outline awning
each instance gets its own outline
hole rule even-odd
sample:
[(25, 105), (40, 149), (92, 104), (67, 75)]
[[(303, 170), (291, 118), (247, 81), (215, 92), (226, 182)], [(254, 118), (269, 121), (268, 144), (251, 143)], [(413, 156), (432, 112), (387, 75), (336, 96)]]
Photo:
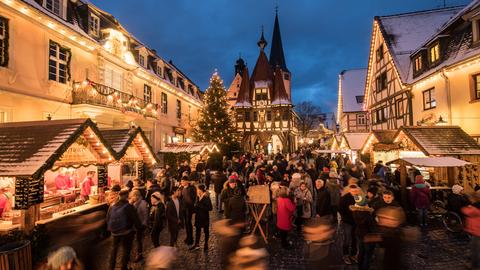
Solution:
[(319, 154), (329, 154), (333, 153), (346, 154), (346, 152), (341, 150), (330, 150), (326, 149), (328, 150), (315, 150), (312, 152)]
[(469, 162), (455, 158), (451, 157), (417, 157), (419, 158), (413, 157), (405, 157), (386, 163), (389, 164), (398, 164), (402, 161), (406, 162), (407, 165), (410, 165), (422, 167), (462, 167), (471, 164)]

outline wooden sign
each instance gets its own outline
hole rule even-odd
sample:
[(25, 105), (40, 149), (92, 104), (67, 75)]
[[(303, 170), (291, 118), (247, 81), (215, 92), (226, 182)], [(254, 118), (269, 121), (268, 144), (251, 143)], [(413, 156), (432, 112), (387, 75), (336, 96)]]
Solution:
[(99, 188), (104, 187), (108, 185), (108, 171), (105, 165), (97, 165), (98, 186)]
[(14, 208), (18, 210), (24, 210), (28, 208), (33, 205), (42, 203), (44, 200), (44, 178), (36, 179), (31, 178), (33, 177), (17, 177), (15, 183), (15, 204)]
[(269, 186), (265, 185), (258, 185), (256, 186), (250, 186), (247, 193), (248, 198), (249, 196), (248, 203), (265, 204), (269, 204), (270, 202), (270, 193)]
[(143, 181), (145, 177), (144, 172), (144, 165), (143, 161), (138, 161), (137, 166), (137, 177), (138, 179)]

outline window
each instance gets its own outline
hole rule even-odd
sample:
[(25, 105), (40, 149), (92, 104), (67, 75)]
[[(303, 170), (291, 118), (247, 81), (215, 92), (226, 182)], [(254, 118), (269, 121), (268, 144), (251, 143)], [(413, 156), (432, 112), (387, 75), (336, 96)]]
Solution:
[(398, 99), (400, 100), (396, 100), (396, 117), (398, 118), (402, 118), (404, 114), (404, 108), (403, 99)]
[(155, 68), (155, 73), (160, 77), (162, 77), (162, 67), (158, 65), (156, 65)]
[(250, 121), (250, 113), (251, 112), (247, 111), (245, 113), (245, 121)]
[(257, 89), (255, 95), (255, 100), (257, 101), (268, 100), (268, 96), (267, 91), (269, 90), (265, 89)]
[(364, 95), (360, 96), (356, 96), (356, 100), (357, 104), (362, 104), (364, 100), (365, 95), (364, 97)]
[(66, 83), (69, 79), (70, 68), (69, 63), (71, 58), (69, 49), (61, 46), (57, 42), (50, 41), (49, 46), (49, 80), (56, 81), (62, 83)]
[(139, 65), (143, 67), (145, 67), (145, 57), (139, 53)]
[(289, 119), (289, 115), (290, 117), (289, 111), (284, 111), (282, 117), (282, 118), (284, 121), (288, 121)]
[(91, 35), (98, 37), (100, 33), (100, 21), (99, 17), (92, 13), (90, 13), (89, 21), (88, 26), (88, 30)]
[(176, 105), (176, 111), (177, 119), (181, 119), (181, 101), (179, 100), (177, 100)]
[(152, 101), (152, 91), (151, 86), (150, 86), (146, 84), (144, 84), (144, 99), (145, 103), (151, 103)]
[(0, 123), (6, 123), (8, 120), (8, 115), (6, 111), (0, 111)]
[(243, 121), (243, 114), (240, 112), (238, 112), (237, 115), (237, 121)]
[(480, 98), (480, 73), (472, 76), (473, 82), (473, 94), (472, 96), (474, 100), (479, 100)]
[(357, 125), (366, 125), (366, 118), (365, 114), (357, 114), (357, 118), (356, 116), (357, 121)]
[(272, 119), (272, 112), (271, 111), (267, 111), (266, 115), (267, 119), (267, 121), (271, 121)]
[(476, 19), (472, 21), (472, 25), (473, 39), (473, 43), (478, 43), (473, 45), (477, 45), (480, 41), (480, 19)]
[(8, 19), (5, 18), (0, 16), (0, 66), (4, 67), (8, 66), (8, 54), (9, 38)]
[(440, 46), (438, 42), (437, 44), (429, 48), (429, 51), (430, 63), (434, 63), (440, 60)]
[(107, 86), (120, 91), (122, 90), (123, 80), (123, 73), (116, 70), (111, 67), (106, 66), (104, 72), (104, 84)]
[(290, 77), (288, 73), (284, 73), (284, 80), (290, 80)]
[(387, 88), (387, 71), (383, 72), (376, 78), (376, 88), (377, 92), (379, 92)]
[(376, 60), (377, 62), (383, 59), (384, 55), (384, 47), (382, 43), (377, 49), (376, 52)]
[(382, 123), (387, 121), (387, 107), (383, 107), (375, 111), (375, 123), (377, 124)]
[(166, 93), (161, 93), (161, 111), (163, 114), (167, 114), (168, 110), (167, 95)]
[(62, 16), (63, 2), (62, 0), (44, 0), (44, 6), (46, 9), (60, 17)]
[(257, 112), (253, 112), (253, 121), (256, 122), (258, 121), (258, 113)]
[(432, 109), (436, 107), (435, 92), (435, 91), (434, 87), (423, 92), (423, 100), (424, 110), (427, 110)]
[(416, 57), (415, 56), (414, 63), (414, 71), (417, 72), (421, 70), (422, 70), (423, 67), (422, 62), (422, 56), (420, 55)]

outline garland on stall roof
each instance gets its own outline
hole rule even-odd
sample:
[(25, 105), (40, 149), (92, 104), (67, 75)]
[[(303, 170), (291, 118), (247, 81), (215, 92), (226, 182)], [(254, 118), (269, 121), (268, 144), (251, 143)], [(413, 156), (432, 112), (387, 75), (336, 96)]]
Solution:
[(3, 42), (4, 42), (4, 56), (3, 60), (0, 64), (0, 66), (6, 67), (8, 66), (9, 58), (9, 21), (7, 18), (3, 17), (0, 16), (0, 20), (2, 20), (4, 21), (4, 25), (5, 31)]

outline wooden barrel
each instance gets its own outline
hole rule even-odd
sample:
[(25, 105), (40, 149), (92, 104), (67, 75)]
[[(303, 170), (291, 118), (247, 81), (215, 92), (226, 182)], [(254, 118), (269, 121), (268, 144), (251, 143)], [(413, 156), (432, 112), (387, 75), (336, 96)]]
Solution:
[(31, 248), (30, 241), (20, 241), (6, 244), (0, 247), (0, 269), (5, 270), (32, 270), (32, 263)]

